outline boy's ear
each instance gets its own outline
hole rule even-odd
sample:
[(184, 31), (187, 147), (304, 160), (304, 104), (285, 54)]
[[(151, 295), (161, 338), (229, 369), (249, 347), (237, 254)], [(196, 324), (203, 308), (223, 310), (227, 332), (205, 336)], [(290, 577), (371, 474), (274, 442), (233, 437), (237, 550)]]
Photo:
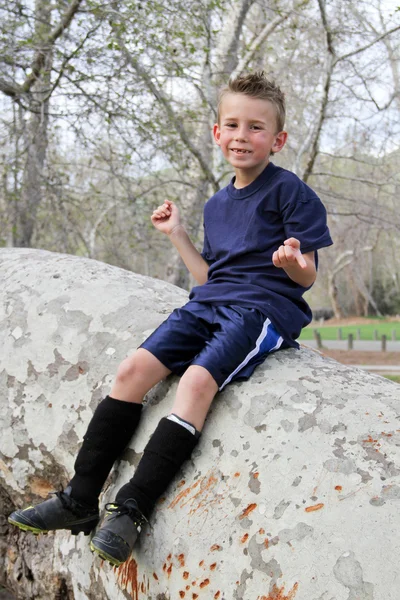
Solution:
[(282, 150), (287, 140), (288, 135), (286, 131), (281, 131), (276, 135), (274, 143), (271, 149), (273, 153), (276, 153)]
[(218, 146), (219, 144), (220, 146), (220, 138), (221, 134), (220, 130), (219, 125), (217, 122), (213, 127), (213, 132), (214, 138)]

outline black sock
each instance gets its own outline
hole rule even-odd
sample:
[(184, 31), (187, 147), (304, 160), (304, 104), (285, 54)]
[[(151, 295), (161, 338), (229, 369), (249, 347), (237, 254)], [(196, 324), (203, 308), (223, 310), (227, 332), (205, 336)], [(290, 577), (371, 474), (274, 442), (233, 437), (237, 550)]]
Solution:
[(191, 424), (187, 424), (194, 429), (195, 435), (181, 424), (167, 418), (162, 418), (145, 448), (143, 455), (131, 480), (120, 489), (116, 497), (116, 503), (122, 503), (129, 498), (134, 498), (137, 502), (140, 510), (147, 519), (149, 517), (159, 496), (163, 493), (184, 462), (189, 458), (198, 441), (200, 434)]
[(79, 502), (90, 505), (97, 505), (98, 497), (112, 467), (114, 462), (127, 446), (140, 420), (142, 404), (122, 401), (107, 396), (97, 407), (90, 422), (74, 466), (75, 474), (70, 483), (72, 489), (71, 496)]

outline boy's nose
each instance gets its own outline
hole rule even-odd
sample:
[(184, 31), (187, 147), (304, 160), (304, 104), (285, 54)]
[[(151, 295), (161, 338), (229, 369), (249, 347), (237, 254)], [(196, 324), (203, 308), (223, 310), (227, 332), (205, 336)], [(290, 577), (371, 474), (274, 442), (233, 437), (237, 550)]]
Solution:
[(246, 133), (244, 130), (237, 130), (235, 133), (235, 141), (246, 141), (247, 138)]

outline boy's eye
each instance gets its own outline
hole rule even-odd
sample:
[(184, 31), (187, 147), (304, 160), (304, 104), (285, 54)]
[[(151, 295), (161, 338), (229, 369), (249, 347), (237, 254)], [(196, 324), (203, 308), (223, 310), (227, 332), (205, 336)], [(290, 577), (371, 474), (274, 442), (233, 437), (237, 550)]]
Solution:
[(227, 122), (226, 127), (232, 128), (235, 128), (237, 126), (236, 123), (228, 123)]
[(251, 129), (258, 130), (262, 129), (261, 128), (261, 127), (257, 125), (253, 125), (252, 124)]

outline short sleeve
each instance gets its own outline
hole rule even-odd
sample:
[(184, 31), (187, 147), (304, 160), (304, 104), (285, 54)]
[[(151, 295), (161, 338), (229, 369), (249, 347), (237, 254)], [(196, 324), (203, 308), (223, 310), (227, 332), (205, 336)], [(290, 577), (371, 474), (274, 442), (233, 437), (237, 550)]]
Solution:
[(201, 255), (208, 264), (210, 267), (213, 262), (215, 262), (215, 258), (212, 253), (205, 228), (204, 229), (204, 236), (203, 249), (201, 253)]
[(281, 209), (286, 239), (293, 237), (299, 240), (301, 252), (305, 253), (318, 250), (319, 249), (333, 244), (327, 224), (327, 214), (324, 206), (316, 194), (304, 183), (298, 180), (298, 185), (292, 186), (286, 191), (282, 190), (281, 205)]

